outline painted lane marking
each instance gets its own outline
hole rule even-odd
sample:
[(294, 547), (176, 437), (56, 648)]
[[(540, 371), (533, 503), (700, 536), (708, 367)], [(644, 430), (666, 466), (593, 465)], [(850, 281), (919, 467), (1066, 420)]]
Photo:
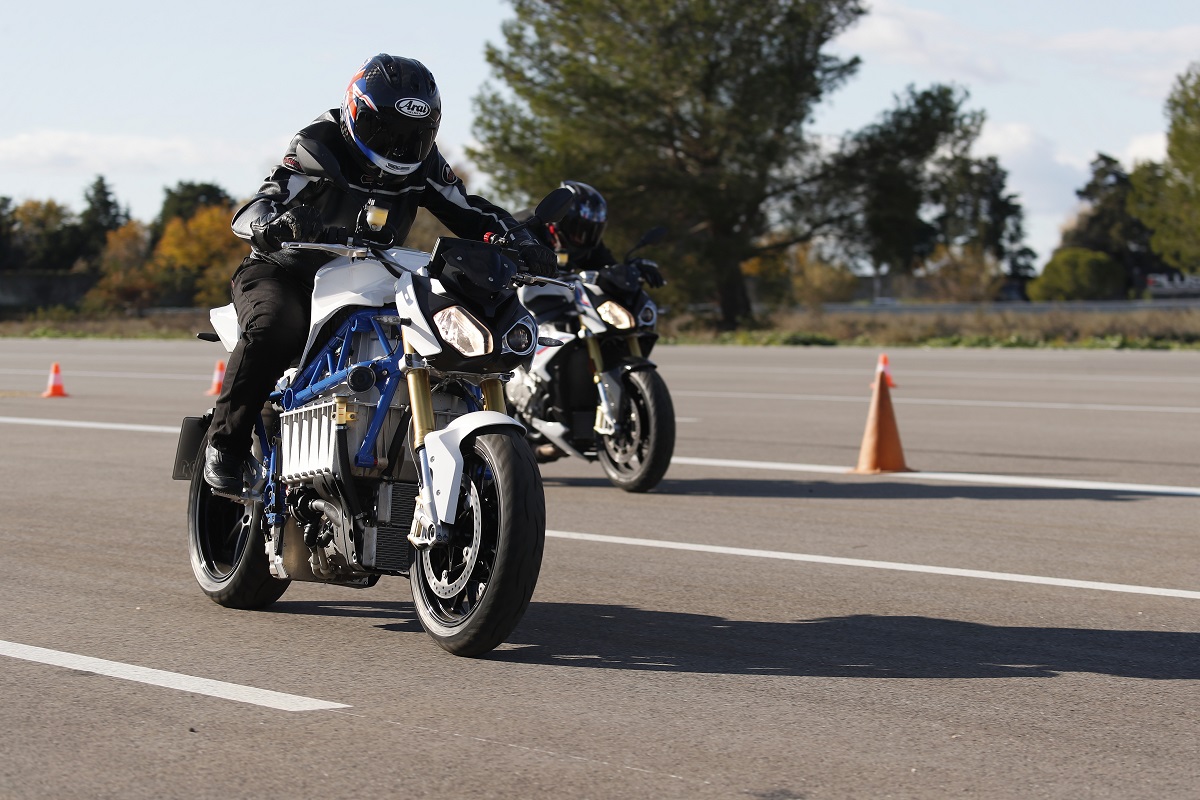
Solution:
[(546, 530), (547, 537), (603, 543), (781, 560), (952, 576), (1114, 592), (1131, 593), (1200, 600), (1200, 591), (1183, 590), (1018, 574), (893, 562), (846, 558), (691, 543), (551, 530)]
[(130, 681), (287, 711), (307, 711), (346, 708), (351, 706), (306, 697), (149, 668), (0, 640), (0, 654), (18, 659), (87, 672)]
[[(1200, 488), (1179, 486), (1107, 482), (970, 473), (936, 472), (915, 471), (886, 473), (886, 478), (917, 481), (922, 480), (1044, 488), (1071, 489), (1106, 492), (1125, 492), (1193, 497), (1200, 497)], [(848, 475), (852, 468), (844, 466), (704, 458), (676, 456), (672, 458), (672, 464), (729, 468)], [(864, 476), (876, 478), (881, 476)]]
[[(1141, 375), (1104, 373), (1092, 374), (1079, 374), (1039, 372), (961, 371), (903, 368), (900, 372), (904, 376), (943, 378), (951, 378), (1009, 380), (1029, 380), (1039, 382), (1108, 382), (1145, 384), (1150, 383), (1168, 383), (1189, 384), (1200, 383), (1200, 377), (1156, 374)], [(853, 376), (870, 376), (875, 368), (875, 356), (863, 367), (850, 368), (794, 367), (759, 367), (724, 364), (720, 367), (723, 371), (765, 374)], [(681, 365), (659, 364), (660, 371), (703, 372), (710, 375), (713, 367), (709, 365)]]
[[(1106, 482), (969, 473), (919, 472), (887, 474), (889, 478), (1032, 487), (1070, 489), (1110, 492), (1126, 492), (1178, 496), (1200, 496), (1200, 488), (1163, 485)], [(764, 470), (845, 475), (850, 473), (850, 467), (843, 466), (674, 456), (671, 463), (683, 466), (710, 466), (723, 468)], [(177, 435), (179, 431), (178, 427), (17, 417), (0, 417), (0, 424), (10, 424), (158, 433)], [(681, 418), (685, 421), (699, 421), (699, 418)]]
[[(71, 369), (63, 372), (71, 377), (90, 378), (106, 378), (192, 381), (203, 383), (211, 380), (211, 369), (207, 376), (196, 374), (168, 373), (116, 372), (80, 370)], [(48, 370), (44, 369), (0, 368), (0, 375), (35, 375), (44, 377), (48, 374)]]
[(107, 430), (156, 433), (164, 433), (179, 434), (179, 426), (160, 426), (135, 424), (36, 418), (14, 417), (0, 417), (0, 424), (10, 424)]
[[(1161, 406), (1145, 405), (1060, 403), (1054, 402), (973, 400), (957, 400), (930, 398), (904, 398), (893, 395), (891, 400), (895, 404), (1023, 409), (1075, 410), (1116, 412), (1200, 414), (1200, 407)], [(866, 404), (871, 400), (868, 395), (857, 396), (705, 391), (672, 390), (672, 395), (678, 397), (788, 401), (845, 402)]]

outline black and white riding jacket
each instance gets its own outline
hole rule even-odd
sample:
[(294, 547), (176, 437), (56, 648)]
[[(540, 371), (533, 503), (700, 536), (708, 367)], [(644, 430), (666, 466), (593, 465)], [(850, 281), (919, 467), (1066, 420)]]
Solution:
[[(305, 205), (317, 209), (326, 228), (344, 228), (352, 233), (363, 205), (372, 197), (376, 205), (388, 209), (386, 228), (391, 231), (395, 245), (404, 243), (420, 206), (426, 208), (458, 237), (479, 240), (488, 232), (503, 233), (516, 224), (508, 212), (477, 196), (467, 194), (461, 181), (436, 148), (418, 169), (406, 176), (394, 176), (384, 173), (365, 174), (360, 161), (351, 153), (340, 131), (339, 108), (327, 111), (296, 134), (280, 163), (274, 167), (254, 197), (234, 214), (231, 228), (238, 237), (251, 241), (251, 223), (269, 220), (296, 206)], [(306, 174), (296, 156), (297, 145), (309, 139), (320, 143), (335, 156), (349, 187), (348, 192), (323, 175)], [(252, 246), (251, 260), (272, 262), (308, 277), (334, 257), (321, 251), (285, 249), (274, 253), (262, 252)]]

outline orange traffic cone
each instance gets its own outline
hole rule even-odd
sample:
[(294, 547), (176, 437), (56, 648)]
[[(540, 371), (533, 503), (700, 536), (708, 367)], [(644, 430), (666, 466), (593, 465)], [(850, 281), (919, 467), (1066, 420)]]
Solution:
[(895, 383), (891, 373), (887, 354), (881, 354), (877, 363), (876, 378), (882, 373), (889, 389), (897, 388), (897, 384)]
[(47, 388), (41, 396), (45, 398), (58, 397), (68, 397), (64, 389), (60, 366), (59, 362), (54, 362), (51, 367)]
[(218, 360), (214, 368), (211, 388), (205, 392), (205, 396), (218, 396), (222, 390), (225, 371), (225, 365), (224, 361)]
[(906, 465), (890, 395), (890, 388), (896, 385), (892, 382), (886, 355), (881, 355), (877, 369), (872, 398), (857, 466), (851, 472), (862, 474), (874, 474), (884, 472), (903, 472), (912, 471)]

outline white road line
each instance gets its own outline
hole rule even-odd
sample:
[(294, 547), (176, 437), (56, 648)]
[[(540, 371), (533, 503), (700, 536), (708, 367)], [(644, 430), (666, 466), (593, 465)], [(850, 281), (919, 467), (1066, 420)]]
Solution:
[[(211, 381), (211, 369), (206, 373), (185, 374), (181, 373), (135, 372), (118, 372), (79, 370), (63, 370), (65, 376), (69, 377), (96, 378), (105, 378), (194, 381), (198, 383), (204, 383)], [(0, 368), (0, 375), (36, 375), (46, 377), (50, 372), (46, 369)]]
[(942, 575), (1106, 591), (1192, 599), (1200, 599), (1200, 591), (1183, 590), (1027, 575), (894, 562), (878, 561), (689, 543), (552, 530), (546, 530), (547, 537), (603, 543), (781, 560)]
[[(1124, 492), (1178, 496), (1200, 496), (1200, 488), (1163, 485), (1106, 482), (969, 473), (925, 472), (918, 471), (909, 473), (887, 473), (889, 479), (924, 480), (967, 483), (1085, 490), (1089, 491)], [(847, 466), (674, 456), (671, 463), (683, 466), (710, 466), (724, 468), (830, 474), (848, 474), (851, 470)], [(12, 424), (173, 434), (179, 434), (179, 428), (172, 426), (162, 426), (18, 417), (0, 417), (0, 424)]]
[(307, 711), (346, 708), (351, 706), (306, 697), (122, 663), (0, 640), (0, 655), (167, 688), (287, 711)]
[[(900, 368), (896, 371), (898, 381), (908, 376), (937, 378), (999, 380), (1028, 380), (1040, 383), (1051, 382), (1107, 382), (1147, 384), (1158, 383), (1170, 383), (1187, 384), (1200, 383), (1200, 377), (1156, 374), (1080, 374), (1045, 372), (963, 371)], [(740, 366), (735, 364), (722, 364), (721, 371), (760, 374), (855, 376), (869, 377), (875, 369), (875, 361), (874, 357), (864, 362), (864, 367), (848, 368)], [(659, 364), (659, 370), (669, 373), (675, 371), (712, 373), (712, 365), (699, 365)]]
[[(1076, 480), (968, 473), (914, 471), (886, 473), (887, 479), (923, 481), (922, 480), (1046, 488), (1071, 489), (1110, 492), (1125, 492), (1179, 496), (1200, 497), (1200, 488), (1177, 486)], [(672, 464), (729, 468), (829, 474), (848, 474), (852, 468), (843, 466), (796, 463), (721, 459), (675, 456), (672, 460)]]
[[(970, 407), (1120, 412), (1200, 414), (1200, 407), (1111, 404), (1061, 403), (1055, 402), (939, 399), (935, 398), (908, 398), (892, 395), (893, 404)], [(672, 396), (679, 397), (789, 401), (840, 402), (867, 404), (870, 399), (869, 393), (857, 396), (708, 391), (672, 390)]]
[(79, 428), (89, 429), (178, 434), (180, 430), (179, 426), (160, 426), (135, 424), (36, 418), (14, 417), (0, 417), (0, 424), (11, 424), (56, 427)]

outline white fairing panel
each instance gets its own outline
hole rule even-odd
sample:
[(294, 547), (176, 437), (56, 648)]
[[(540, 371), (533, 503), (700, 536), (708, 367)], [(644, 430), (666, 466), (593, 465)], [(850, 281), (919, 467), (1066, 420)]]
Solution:
[[(311, 310), (310, 330), (302, 361), (306, 361), (321, 327), (341, 308), (353, 305), (373, 307), (392, 305), (396, 296), (396, 277), (378, 261), (368, 259), (356, 260), (337, 258), (316, 273)], [(407, 271), (416, 272), (428, 266), (429, 254), (404, 248), (394, 248), (387, 253)]]
[(478, 411), (465, 414), (453, 420), (446, 428), (426, 434), (424, 442), (428, 454), (434, 492), (434, 502), (439, 520), (453, 522), (457, 513), (458, 499), (464, 465), (464, 460), (461, 450), (463, 440), (482, 428), (506, 427), (515, 429), (524, 435), (525, 427), (511, 417), (495, 411)]
[(241, 334), (241, 330), (237, 320), (236, 311), (232, 303), (225, 306), (210, 309), (210, 321), (222, 344), (228, 352), (232, 352)]

